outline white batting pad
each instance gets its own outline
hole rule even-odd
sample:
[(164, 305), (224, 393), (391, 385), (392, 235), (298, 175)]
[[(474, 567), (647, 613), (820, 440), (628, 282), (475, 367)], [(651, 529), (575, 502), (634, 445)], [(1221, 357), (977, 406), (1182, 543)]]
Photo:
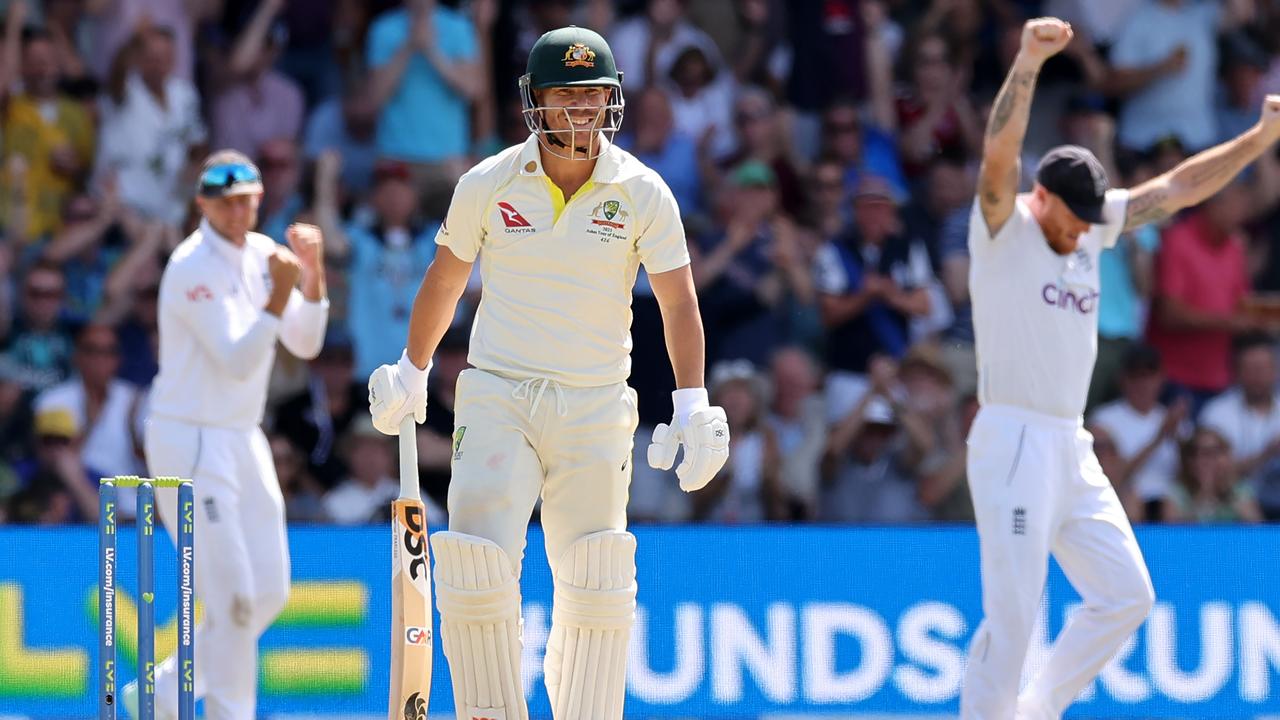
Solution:
[(441, 617), (441, 643), (449, 664), (458, 719), (527, 720), (527, 710), (522, 691), (520, 670), (521, 646), (520, 594), (511, 559), (499, 546), (485, 539), (456, 532), (441, 531), (430, 537), (436, 563), (434, 572), (437, 602)]
[(626, 658), (636, 604), (636, 538), (628, 532), (604, 531), (581, 537), (568, 548), (560, 561), (554, 583), (554, 608), (544, 664), (545, 679), (555, 720), (621, 720), (625, 693)]

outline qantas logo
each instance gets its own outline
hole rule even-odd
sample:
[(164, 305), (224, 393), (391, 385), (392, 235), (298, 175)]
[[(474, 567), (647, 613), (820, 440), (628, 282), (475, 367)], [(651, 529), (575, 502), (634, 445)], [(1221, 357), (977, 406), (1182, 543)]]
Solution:
[(532, 226), (512, 205), (506, 202), (498, 202), (497, 207), (502, 216), (504, 224), (508, 229), (526, 229), (533, 230)]

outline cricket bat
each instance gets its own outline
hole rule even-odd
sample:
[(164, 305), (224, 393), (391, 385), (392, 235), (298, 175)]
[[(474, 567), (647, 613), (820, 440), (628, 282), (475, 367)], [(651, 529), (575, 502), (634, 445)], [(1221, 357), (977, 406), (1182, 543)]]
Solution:
[(432, 625), (433, 607), (429, 576), (430, 569), (425, 507), (420, 497), (416, 441), (416, 424), (412, 415), (402, 421), (399, 432), (400, 492), (392, 507), (392, 610), (390, 688), (388, 720), (426, 720), (432, 673), (433, 646)]

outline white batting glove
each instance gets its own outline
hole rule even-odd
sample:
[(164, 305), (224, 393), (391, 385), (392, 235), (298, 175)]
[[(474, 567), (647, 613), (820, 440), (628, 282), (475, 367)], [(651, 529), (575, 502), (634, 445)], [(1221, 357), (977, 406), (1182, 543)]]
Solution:
[(730, 433), (723, 408), (710, 406), (706, 389), (702, 388), (677, 389), (673, 394), (675, 413), (671, 424), (660, 424), (655, 427), (647, 453), (648, 464), (655, 469), (668, 470), (672, 467), (679, 447), (684, 446), (682, 461), (676, 470), (681, 489), (687, 492), (699, 490), (708, 484), (725, 464), (729, 456)]
[(424, 369), (419, 369), (409, 361), (406, 351), (396, 365), (382, 365), (371, 374), (368, 384), (370, 411), (374, 426), (382, 433), (394, 436), (398, 435), (401, 421), (411, 415), (419, 425), (426, 420), (427, 395), (426, 389), (431, 363)]

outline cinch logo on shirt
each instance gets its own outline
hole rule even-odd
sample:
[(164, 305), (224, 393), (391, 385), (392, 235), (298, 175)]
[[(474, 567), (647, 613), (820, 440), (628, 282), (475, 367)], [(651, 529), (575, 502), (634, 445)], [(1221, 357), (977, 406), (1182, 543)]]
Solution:
[(1073, 291), (1048, 282), (1042, 289), (1042, 299), (1046, 304), (1064, 309), (1073, 309), (1080, 314), (1090, 314), (1097, 308), (1098, 291), (1091, 291), (1083, 295), (1078, 295)]
[(534, 228), (513, 206), (506, 202), (498, 202), (497, 206), (507, 230), (507, 232), (532, 232)]

